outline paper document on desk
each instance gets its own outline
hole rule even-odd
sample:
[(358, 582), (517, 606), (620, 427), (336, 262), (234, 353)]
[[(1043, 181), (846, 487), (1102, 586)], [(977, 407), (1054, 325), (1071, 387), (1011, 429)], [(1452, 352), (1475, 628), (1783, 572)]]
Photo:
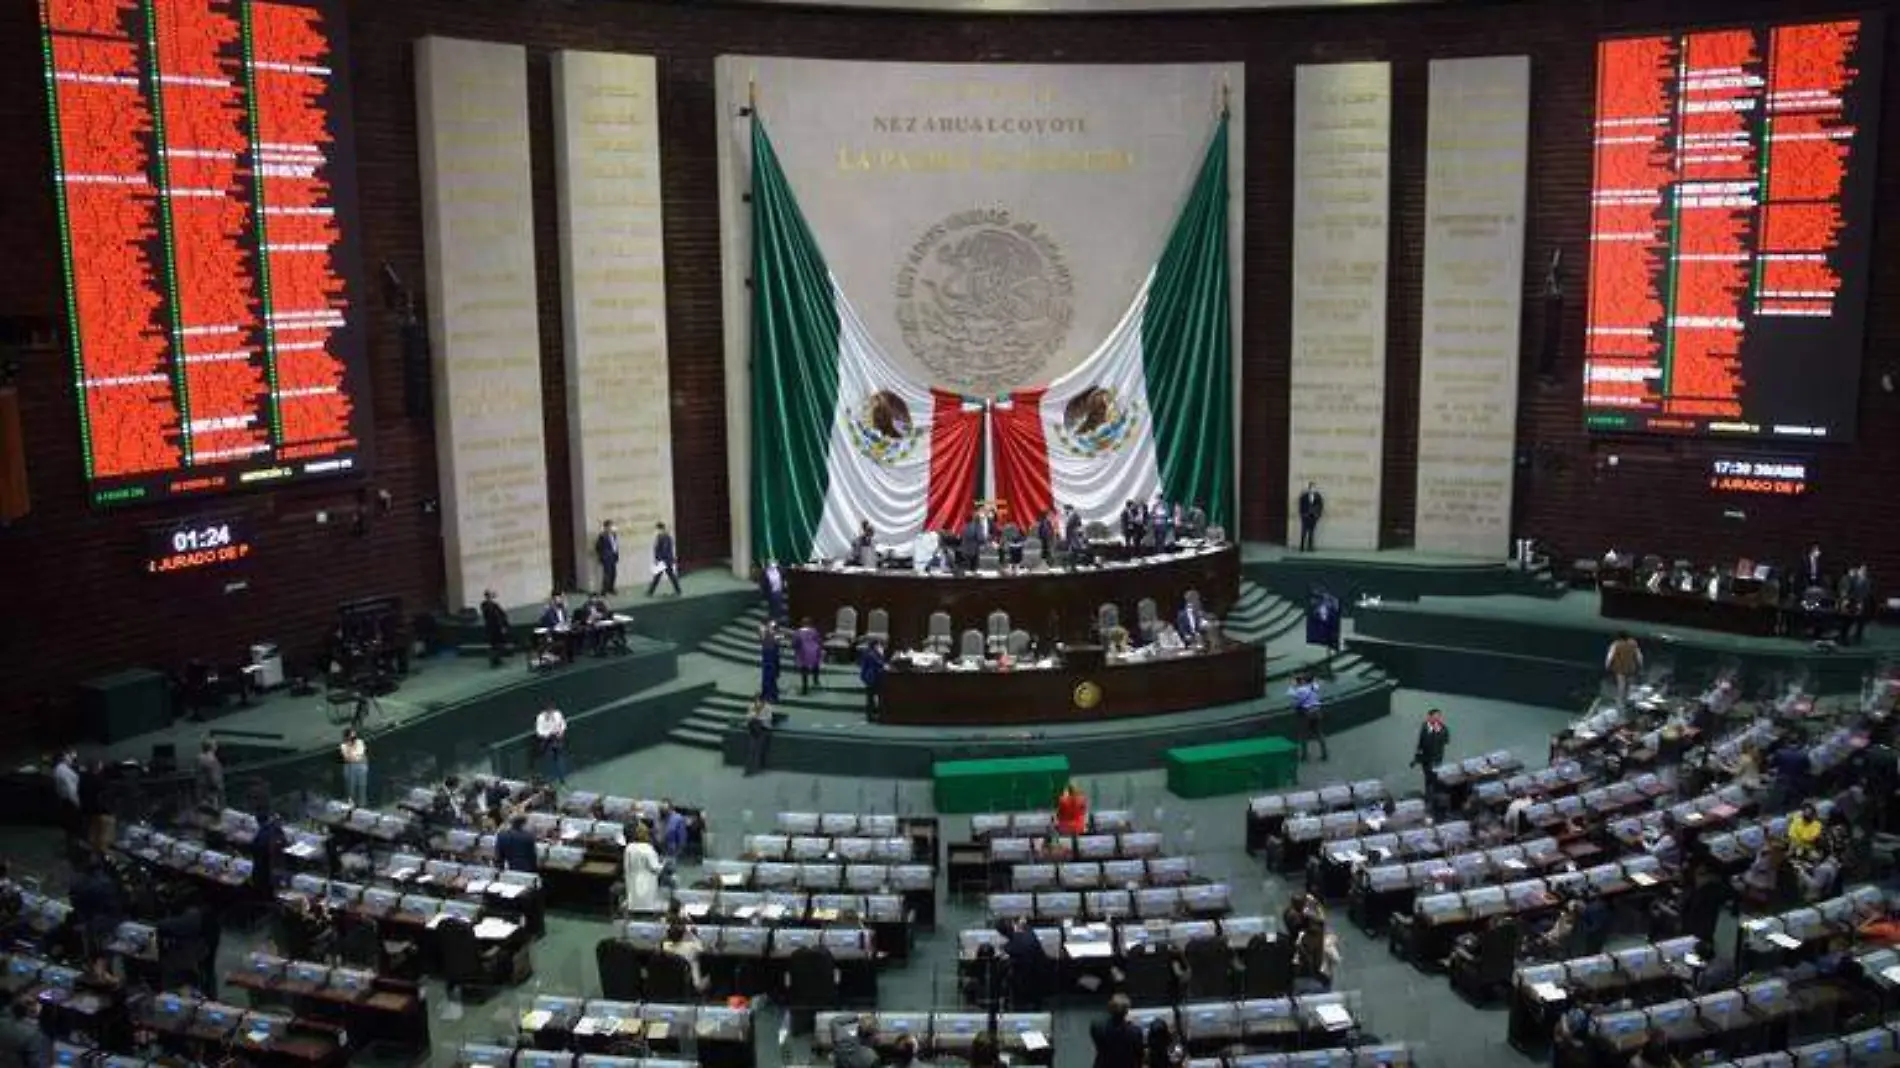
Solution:
[(498, 888), (504, 884), (498, 884), (479, 879), (468, 881), (464, 892), (475, 895), (485, 894), (492, 886)]
[(300, 859), (307, 859), (317, 854), (320, 847), (315, 843), (308, 840), (299, 840), (285, 850), (290, 856)]
[(1639, 886), (1644, 887), (1654, 886), (1658, 880), (1646, 872), (1638, 871), (1629, 873), (1629, 878)]
[(520, 896), (530, 888), (520, 884), (497, 882), (490, 885), (491, 891), (506, 899), (511, 900)]
[(552, 1019), (551, 1012), (543, 1010), (535, 1010), (524, 1014), (521, 1019), (520, 1029), (524, 1031), (538, 1031), (547, 1025)]
[[(711, 903), (701, 902), (695, 902), (685, 906), (682, 910), (683, 915), (689, 918), (696, 919), (703, 918), (711, 912)], [(740, 909), (740, 918), (745, 918), (746, 909)]]
[(1072, 958), (1079, 959), (1102, 958), (1111, 956), (1114, 948), (1106, 942), (1074, 942), (1065, 945), (1065, 949)]
[(484, 919), (475, 926), (473, 934), (479, 939), (490, 940), (504, 940), (510, 937), (519, 929), (517, 925), (508, 921), (497, 918), (490, 917)]
[(1020, 1039), (1024, 1049), (1030, 1053), (1035, 1053), (1049, 1048), (1049, 1043), (1047, 1039), (1040, 1031), (1028, 1030), (1020, 1033)]
[(1885, 969), (1880, 973), (1881, 977), (1889, 984), (1900, 985), (1900, 966), (1893, 966)]
[(1342, 1030), (1352, 1026), (1352, 1018), (1343, 1006), (1328, 1003), (1315, 1006), (1314, 1014), (1324, 1028), (1328, 1030)]
[(1801, 941), (1777, 930), (1765, 936), (1770, 943), (1783, 949), (1797, 949), (1802, 945)]
[(1566, 1000), (1567, 996), (1562, 988), (1550, 982), (1537, 982), (1532, 984), (1531, 988), (1534, 995), (1540, 1002), (1553, 1003)]

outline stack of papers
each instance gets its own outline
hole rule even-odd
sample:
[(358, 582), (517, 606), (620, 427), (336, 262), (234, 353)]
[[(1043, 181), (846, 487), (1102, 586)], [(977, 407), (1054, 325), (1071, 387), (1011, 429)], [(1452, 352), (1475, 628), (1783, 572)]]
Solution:
[(1328, 1030), (1342, 1030), (1352, 1027), (1352, 1019), (1349, 1013), (1341, 1006), (1328, 1003), (1315, 1006), (1314, 1014), (1322, 1026)]
[(1033, 1053), (1049, 1048), (1048, 1039), (1039, 1031), (1033, 1030), (1027, 1030), (1020, 1033), (1020, 1039), (1025, 1051)]
[(490, 891), (497, 894), (505, 899), (513, 899), (520, 896), (527, 888), (519, 884), (512, 883), (496, 882), (489, 886)]
[(1539, 1001), (1547, 1003), (1553, 1003), (1566, 1000), (1567, 996), (1561, 988), (1552, 983), (1546, 982), (1537, 982), (1532, 984), (1532, 992)]
[(474, 934), (478, 939), (491, 940), (505, 940), (514, 934), (518, 929), (518, 925), (496, 917), (488, 917), (481, 920), (474, 928)]

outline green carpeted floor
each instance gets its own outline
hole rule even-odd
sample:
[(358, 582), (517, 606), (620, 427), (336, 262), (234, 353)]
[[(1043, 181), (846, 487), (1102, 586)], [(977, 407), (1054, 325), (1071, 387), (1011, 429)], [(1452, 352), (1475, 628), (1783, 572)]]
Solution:
[[(733, 855), (742, 834), (764, 829), (778, 809), (931, 812), (928, 782), (771, 773), (744, 779), (708, 751), (665, 745), (578, 772), (572, 786), (623, 794), (677, 797), (705, 806), (710, 819), (709, 850), (713, 856)], [(1344, 957), (1336, 988), (1362, 993), (1366, 1028), (1386, 1039), (1414, 1043), (1423, 1063), (1440, 1068), (1528, 1063), (1504, 1043), (1505, 1015), (1502, 1009), (1479, 1011), (1456, 997), (1442, 977), (1426, 976), (1390, 957), (1383, 945), (1367, 940), (1341, 915), (1339, 925)], [(1427, 706), (1440, 705), (1450, 716), (1452, 757), (1511, 747), (1536, 764), (1565, 715), (1551, 710), (1401, 691), (1392, 717), (1334, 738), (1330, 762), (1305, 765), (1302, 782), (1382, 777), (1397, 789), (1415, 789), (1417, 772), (1407, 769), (1417, 724)], [(1097, 807), (1132, 807), (1144, 824), (1164, 830), (1170, 851), (1193, 853), (1202, 871), (1231, 881), (1238, 911), (1277, 913), (1287, 900), (1290, 886), (1243, 852), (1243, 797), (1183, 801), (1168, 795), (1158, 771), (1084, 778), (1081, 783)], [(438, 987), (430, 992), (437, 1065), (449, 1065), (456, 1043), (511, 1034), (521, 1007), (537, 993), (598, 993), (592, 946), (609, 931), (605, 921), (556, 915), (535, 950), (536, 976), (531, 983), (479, 1005), (456, 1005)], [(954, 1008), (954, 932), (983, 921), (979, 904), (947, 900), (940, 908), (940, 930), (925, 939), (914, 961), (882, 975), (880, 1004), (891, 1009)], [(54, 890), (66, 883), (53, 832), (13, 830), (0, 833), (0, 845), (20, 868), (40, 874)], [(1080, 1068), (1091, 1059), (1085, 1028), (1095, 1011), (1075, 1008), (1057, 1014), (1058, 1068)], [(223, 945), (228, 965), (255, 943), (233, 935)], [(946, 817), (946, 840), (967, 838), (967, 817)], [(760, 1063), (771, 1068), (781, 1055), (763, 1036)], [(776, 1034), (776, 1016), (759, 1029), (761, 1036)], [(808, 1052), (801, 1046), (790, 1051), (796, 1061)]]

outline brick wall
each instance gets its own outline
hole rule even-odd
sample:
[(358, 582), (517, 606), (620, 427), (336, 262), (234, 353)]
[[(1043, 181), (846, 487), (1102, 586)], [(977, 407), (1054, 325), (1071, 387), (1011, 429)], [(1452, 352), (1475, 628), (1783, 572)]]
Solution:
[[(723, 556), (727, 524), (713, 60), (723, 52), (942, 61), (1164, 62), (1243, 61), (1248, 64), (1245, 269), (1242, 533), (1274, 541), (1285, 531), (1292, 73), (1298, 63), (1383, 59), (1396, 64), (1384, 519), (1386, 544), (1408, 545), (1413, 494), (1423, 226), (1426, 64), (1433, 58), (1512, 53), (1532, 56), (1534, 89), (1525, 316), (1518, 527), (1577, 555), (1614, 543), (1691, 556), (1788, 553), (1810, 536), (1874, 563), (1878, 573), (1900, 573), (1900, 552), (1879, 535), (1900, 518), (1891, 472), (1900, 469), (1900, 407), (1876, 388), (1882, 359), (1865, 367), (1859, 443), (1820, 451), (1815, 491), (1802, 501), (1744, 502), (1746, 520), (1728, 520), (1704, 488), (1707, 445), (1590, 439), (1581, 431), (1579, 393), (1594, 37), (1603, 32), (1787, 15), (1773, 0), (1546, 0), (1298, 13), (1052, 18), (970, 18), (604, 0), (350, 0), (366, 263), (390, 262), (419, 291), (422, 268), (411, 41), (427, 33), (516, 42), (529, 46), (537, 259), (556, 571), (573, 572), (559, 306), (548, 53), (563, 46), (659, 55), (678, 535), (689, 561)], [(377, 463), (368, 485), (392, 492), (396, 508), (358, 539), (347, 521), (320, 528), (310, 518), (315, 509), (354, 510), (354, 488), (286, 490), (238, 500), (256, 519), (265, 563), (242, 593), (150, 583), (135, 573), (139, 520), (166, 515), (100, 516), (84, 504), (66, 360), (57, 351), (30, 357), (22, 382), (35, 509), (30, 518), (0, 533), (0, 652), (9, 666), (0, 709), (31, 707), (90, 675), (132, 663), (173, 664), (188, 656), (226, 657), (253, 637), (275, 637), (296, 652), (314, 648), (340, 599), (393, 591), (421, 610), (441, 599), (437, 530), (418, 505), (436, 492), (432, 430), (404, 418), (394, 321), (377, 312), (371, 333)], [(12, 260), (0, 277), (0, 321), (50, 325), (58, 316), (57, 267), (42, 84), (30, 4), (0, 9), (0, 130), (12, 152), (0, 175), (0, 243)], [(1891, 353), (1900, 333), (1900, 226), (1877, 233), (1868, 352)], [(1570, 283), (1554, 386), (1535, 374), (1541, 265), (1562, 249)], [(1879, 187), (1882, 205), (1900, 204), (1900, 108), (1888, 109)], [(1890, 85), (1900, 84), (1900, 34), (1889, 34)]]

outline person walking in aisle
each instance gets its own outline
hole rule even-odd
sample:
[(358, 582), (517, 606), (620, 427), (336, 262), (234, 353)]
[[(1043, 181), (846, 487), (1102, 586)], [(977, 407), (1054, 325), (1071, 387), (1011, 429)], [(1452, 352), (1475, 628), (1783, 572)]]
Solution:
[(543, 762), (549, 782), (566, 785), (565, 735), (567, 727), (564, 716), (550, 701), (537, 716), (534, 730), (539, 757)]
[(1116, 994), (1110, 998), (1107, 1008), (1107, 1016), (1090, 1024), (1090, 1036), (1094, 1049), (1093, 1068), (1141, 1068), (1145, 1044), (1143, 1035), (1139, 1027), (1128, 1019), (1131, 1003), (1126, 994)]
[(1299, 741), (1301, 762), (1306, 761), (1310, 743), (1318, 742), (1321, 752), (1320, 761), (1329, 761), (1329, 754), (1322, 724), (1322, 698), (1317, 680), (1309, 671), (1296, 674), (1294, 684), (1288, 691), (1294, 709), (1301, 719), (1302, 731)]
[(860, 658), (859, 673), (866, 695), (865, 715), (868, 722), (877, 722), (881, 713), (881, 690), (886, 668), (886, 662), (882, 642), (874, 639), (866, 644)]
[(761, 591), (767, 602), (768, 618), (774, 622), (786, 618), (786, 584), (784, 575), (776, 559), (768, 558), (760, 575), (759, 584)]
[(353, 806), (364, 807), (368, 805), (368, 789), (369, 773), (366, 743), (354, 728), (346, 728), (339, 749), (345, 795)]
[(1627, 631), (1619, 632), (1606, 651), (1605, 665), (1614, 682), (1616, 697), (1619, 706), (1626, 706), (1629, 693), (1635, 679), (1642, 670), (1644, 662), (1639, 644)]
[(760, 627), (760, 693), (768, 703), (776, 703), (780, 700), (779, 681), (782, 663), (782, 652), (779, 632), (775, 621), (769, 620)]
[(655, 534), (652, 551), (652, 575), (647, 592), (648, 597), (654, 596), (663, 577), (669, 581), (675, 596), (680, 596), (681, 588), (677, 573), (677, 561), (675, 541), (664, 522), (657, 522), (655, 528)]
[(1449, 734), (1440, 709), (1431, 708), (1419, 730), (1412, 765), (1422, 769), (1427, 797), (1431, 796), (1436, 787), (1435, 769), (1443, 763), (1449, 739)]
[(748, 748), (745, 775), (749, 777), (764, 771), (772, 726), (771, 725), (769, 707), (761, 696), (755, 696), (751, 704), (746, 721)]
[(822, 690), (820, 675), (823, 657), (823, 637), (810, 619), (806, 618), (801, 623), (792, 640), (795, 664), (799, 673), (801, 696), (814, 690)]
[(594, 546), (595, 554), (601, 569), (602, 578), (600, 591), (603, 595), (611, 596), (617, 593), (617, 571), (620, 555), (618, 536), (613, 521), (609, 519), (603, 521)]
[(224, 808), (225, 787), (224, 782), (224, 770), (219, 754), (216, 739), (207, 737), (201, 743), (201, 750), (197, 762), (197, 782), (199, 806), (214, 813), (219, 812)]

